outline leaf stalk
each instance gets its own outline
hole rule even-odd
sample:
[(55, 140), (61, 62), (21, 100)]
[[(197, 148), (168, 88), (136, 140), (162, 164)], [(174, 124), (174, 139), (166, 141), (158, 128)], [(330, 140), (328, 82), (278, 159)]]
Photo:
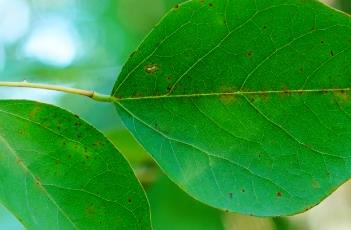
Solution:
[(101, 102), (112, 102), (113, 100), (112, 96), (98, 93), (98, 92), (80, 89), (66, 87), (54, 85), (35, 83), (31, 83), (26, 81), (20, 82), (4, 82), (0, 81), (0, 87), (14, 87), (27, 88), (38, 89), (56, 91), (64, 93), (83, 96), (88, 97), (96, 101)]

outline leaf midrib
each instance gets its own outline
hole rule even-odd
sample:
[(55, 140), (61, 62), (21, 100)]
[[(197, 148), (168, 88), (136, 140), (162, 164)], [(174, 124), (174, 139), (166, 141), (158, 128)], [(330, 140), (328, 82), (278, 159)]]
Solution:
[(203, 97), (207, 97), (230, 96), (236, 96), (234, 95), (243, 96), (247, 95), (260, 96), (276, 94), (284, 94), (288, 95), (295, 94), (300, 95), (308, 93), (310, 94), (321, 93), (340, 93), (351, 92), (350, 86), (345, 88), (325, 88), (317, 89), (319, 88), (313, 89), (296, 89), (288, 90), (290, 89), (274, 90), (250, 91), (242, 91), (224, 92), (204, 93), (182, 94), (174, 94), (170, 95), (168, 94), (153, 96), (129, 97), (123, 97), (111, 96), (114, 102), (137, 100), (160, 99), (175, 98), (186, 98)]

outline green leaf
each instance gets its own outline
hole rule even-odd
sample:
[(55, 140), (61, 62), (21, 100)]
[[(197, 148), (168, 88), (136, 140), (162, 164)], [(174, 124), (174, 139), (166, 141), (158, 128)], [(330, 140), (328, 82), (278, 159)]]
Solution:
[(148, 203), (144, 192), (134, 175), (126, 160), (104, 136), (77, 116), (56, 107), (29, 101), (0, 101), (0, 181), (1, 185), (0, 194), (0, 202), (5, 206), (29, 229), (151, 229)]
[(181, 190), (163, 175), (160, 179), (154, 183), (147, 189), (147, 193), (150, 204), (153, 222), (152, 220), (153, 229), (157, 230), (225, 230), (224, 226), (222, 222), (223, 217), (220, 211), (200, 203), (190, 197)]
[(176, 6), (152, 32), (127, 62), (112, 92), (116, 99), (116, 107), (128, 128), (157, 161), (169, 177), (195, 198), (212, 206), (231, 211), (262, 216), (286, 215), (305, 211), (318, 203), (349, 178), (351, 173), (351, 104), (350, 100), (351, 72), (351, 21), (349, 16), (329, 8), (316, 1), (310, 0), (194, 0)]

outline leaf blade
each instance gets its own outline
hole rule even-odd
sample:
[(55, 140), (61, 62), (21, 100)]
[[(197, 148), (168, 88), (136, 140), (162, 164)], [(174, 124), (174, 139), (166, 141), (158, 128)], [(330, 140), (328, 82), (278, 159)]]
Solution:
[(0, 115), (2, 123), (0, 127), (0, 144), (2, 159), (2, 184), (7, 186), (0, 191), (2, 203), (11, 210), (21, 221), (25, 226), (35, 229), (40, 229), (44, 227), (62, 229), (76, 229), (113, 228), (117, 226), (124, 228), (139, 229), (150, 229), (150, 223), (147, 200), (143, 191), (126, 161), (103, 135), (77, 117), (61, 109), (48, 105), (26, 101), (0, 101)]
[(265, 216), (286, 215), (304, 211), (318, 203), (350, 177), (348, 155), (349, 140), (344, 134), (350, 131), (348, 116), (348, 97), (351, 83), (347, 76), (351, 74), (350, 64), (351, 59), (350, 44), (351, 24), (350, 17), (327, 7), (315, 1), (281, 0), (270, 1), (219, 0), (210, 2), (202, 1), (190, 1), (173, 9), (154, 30), (124, 67), (112, 93), (116, 98), (116, 107), (128, 128), (159, 163), (169, 177), (195, 198), (218, 208), (250, 214)]

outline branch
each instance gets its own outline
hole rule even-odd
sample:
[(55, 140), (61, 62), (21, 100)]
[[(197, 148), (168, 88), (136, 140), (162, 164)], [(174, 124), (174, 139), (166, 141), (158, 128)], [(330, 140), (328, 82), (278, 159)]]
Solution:
[(82, 90), (83, 89), (68, 88), (60, 86), (44, 84), (30, 83), (25, 81), (21, 82), (1, 82), (0, 80), (0, 87), (13, 87), (30, 88), (56, 91), (71, 94), (85, 96), (90, 98), (96, 101), (103, 102), (112, 102), (113, 100), (112, 96), (108, 95), (101, 94), (94, 91)]

